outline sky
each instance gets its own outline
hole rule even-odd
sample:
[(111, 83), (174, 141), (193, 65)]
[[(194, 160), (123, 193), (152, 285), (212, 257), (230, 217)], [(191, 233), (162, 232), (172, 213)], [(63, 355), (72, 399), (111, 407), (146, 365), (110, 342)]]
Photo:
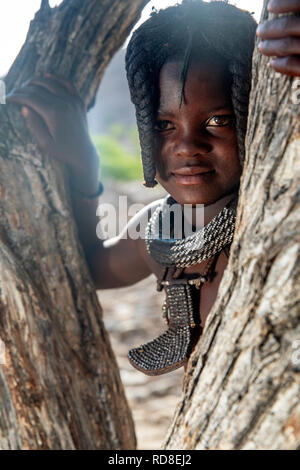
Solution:
[[(40, 7), (41, 0), (1, 0), (0, 6), (0, 77), (6, 74), (18, 53), (24, 42), (26, 37), (30, 22), (33, 18), (35, 13)], [(259, 21), (263, 2), (263, 0), (233, 0), (228, 2), (238, 7), (255, 13), (256, 20)], [(140, 22), (145, 21), (149, 15), (153, 6), (159, 9), (172, 5), (179, 2), (179, 0), (151, 0), (145, 8)], [(50, 7), (53, 7), (61, 3), (62, 0), (49, 0)]]

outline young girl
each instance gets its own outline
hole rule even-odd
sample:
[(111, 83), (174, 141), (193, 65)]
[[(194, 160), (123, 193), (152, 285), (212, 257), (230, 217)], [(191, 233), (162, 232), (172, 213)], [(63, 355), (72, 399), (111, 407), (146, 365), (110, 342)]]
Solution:
[[(221, 1), (210, 3), (194, 0), (154, 13), (133, 35), (127, 50), (126, 67), (131, 96), (136, 108), (146, 186), (151, 187), (156, 184), (155, 178), (169, 193), (168, 197), (147, 207), (130, 221), (126, 229), (129, 234), (132, 225), (143, 221), (146, 215), (151, 215), (146, 231), (146, 238), (118, 237), (103, 243), (96, 235), (98, 197), (102, 191), (98, 179), (98, 156), (88, 134), (85, 107), (72, 84), (67, 80), (49, 75), (33, 79), (10, 95), (6, 100), (22, 105), (22, 113), (30, 130), (43, 150), (68, 165), (73, 207), (79, 233), (96, 288), (100, 289), (127, 286), (143, 279), (153, 272), (158, 278), (158, 289), (165, 289), (166, 295), (165, 309), (169, 327), (162, 335), (146, 344), (130, 351), (129, 358), (134, 367), (150, 375), (160, 374), (184, 365), (203, 329), (207, 317), (214, 303), (227, 262), (235, 225), (235, 214), (244, 154), (244, 147), (251, 76), (251, 62), (255, 36), (256, 24), (251, 15)], [(277, 57), (271, 64), (274, 69), (284, 74), (300, 76), (300, 18), (294, 15), (267, 22), (256, 31), (263, 40), (259, 49), (264, 54)], [(167, 210), (175, 203), (203, 207), (204, 227), (195, 227), (194, 234), (180, 239), (163, 239), (159, 225), (160, 220), (165, 221)], [(300, 12), (299, 0), (272, 0), (269, 8), (276, 13)]]

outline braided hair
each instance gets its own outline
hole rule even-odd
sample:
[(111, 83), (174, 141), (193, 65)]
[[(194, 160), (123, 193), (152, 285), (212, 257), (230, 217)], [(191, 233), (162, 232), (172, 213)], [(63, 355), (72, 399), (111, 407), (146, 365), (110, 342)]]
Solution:
[(252, 56), (255, 38), (255, 32), (257, 25), (251, 14), (228, 4), (226, 0), (206, 2), (202, 0), (184, 0), (181, 4), (158, 11), (153, 11), (149, 19), (140, 26), (133, 34), (128, 46), (126, 54), (126, 71), (132, 101), (135, 106), (144, 173), (144, 186), (151, 187), (156, 185), (155, 177), (156, 171), (154, 155), (154, 128), (159, 101), (159, 74), (162, 67), (167, 61), (180, 58), (183, 63), (180, 79), (182, 84), (181, 105), (185, 81), (190, 60), (194, 51), (219, 57), (225, 61), (230, 78), (232, 103), (235, 116), (237, 137), (240, 161), (243, 165), (244, 158), (249, 96), (251, 85), (251, 76)]

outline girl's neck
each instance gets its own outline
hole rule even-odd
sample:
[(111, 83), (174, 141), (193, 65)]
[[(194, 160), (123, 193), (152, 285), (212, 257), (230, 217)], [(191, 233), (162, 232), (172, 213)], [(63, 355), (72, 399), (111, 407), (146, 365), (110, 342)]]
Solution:
[[(239, 192), (235, 191), (219, 199), (215, 202), (211, 204), (207, 205), (199, 204), (198, 207), (193, 208), (191, 212), (189, 211), (185, 214), (188, 224), (192, 223), (193, 226), (198, 230), (202, 228), (208, 224), (231, 200), (238, 197), (238, 193)], [(192, 220), (189, 219), (192, 217)]]

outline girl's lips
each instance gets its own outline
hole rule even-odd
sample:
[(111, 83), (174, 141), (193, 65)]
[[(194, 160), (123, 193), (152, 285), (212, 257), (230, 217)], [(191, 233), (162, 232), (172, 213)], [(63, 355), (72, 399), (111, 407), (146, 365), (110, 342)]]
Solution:
[(187, 185), (199, 184), (211, 178), (212, 175), (215, 174), (215, 170), (212, 170), (212, 171), (190, 175), (186, 175), (175, 173), (173, 173), (174, 178), (175, 176), (176, 181), (178, 184)]

